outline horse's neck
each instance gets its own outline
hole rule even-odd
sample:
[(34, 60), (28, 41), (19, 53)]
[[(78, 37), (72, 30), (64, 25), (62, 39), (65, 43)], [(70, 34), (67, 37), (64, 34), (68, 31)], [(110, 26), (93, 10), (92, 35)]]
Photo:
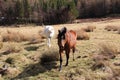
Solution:
[(74, 40), (72, 38), (73, 36), (70, 31), (67, 31), (66, 35), (68, 38), (67, 37), (68, 41)]

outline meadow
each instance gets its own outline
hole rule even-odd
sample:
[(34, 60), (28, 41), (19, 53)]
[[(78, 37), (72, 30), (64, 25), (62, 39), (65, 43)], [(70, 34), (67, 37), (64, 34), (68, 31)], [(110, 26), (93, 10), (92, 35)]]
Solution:
[[(41, 33), (43, 29), (41, 26), (31, 25), (19, 25), (19, 27), (11, 26), (0, 26), (0, 69), (2, 69), (2, 66), (5, 65), (8, 67), (6, 71), (1, 74), (0, 79), (1, 80), (120, 80), (120, 19), (111, 19), (97, 20), (93, 20), (89, 19), (91, 20), (82, 20), (78, 23), (67, 24), (53, 25), (55, 29), (55, 35), (51, 43), (52, 44), (51, 48), (48, 48), (46, 44), (46, 39), (41, 35), (39, 34)], [(72, 54), (70, 54), (69, 64), (66, 68), (64, 65), (65, 65), (66, 58), (64, 53), (63, 55), (64, 59), (63, 60), (63, 68), (61, 72), (58, 71), (59, 67), (59, 55), (57, 42), (57, 38), (58, 30), (65, 26), (69, 30), (71, 29), (76, 31), (79, 37), (82, 33), (83, 35), (81, 36), (85, 36), (85, 38), (83, 37), (78, 39), (77, 42), (75, 56), (75, 61), (72, 60)], [(95, 28), (91, 31), (85, 31), (85, 28), (88, 28), (88, 26), (92, 26)]]

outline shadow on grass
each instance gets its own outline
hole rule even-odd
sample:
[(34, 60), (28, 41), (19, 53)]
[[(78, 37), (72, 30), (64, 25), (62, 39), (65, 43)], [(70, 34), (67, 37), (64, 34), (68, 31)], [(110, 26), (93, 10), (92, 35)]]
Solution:
[(38, 46), (31, 46), (23, 48), (28, 51), (35, 51), (40, 47)]
[(43, 73), (47, 71), (49, 71), (53, 69), (57, 69), (58, 67), (56, 61), (60, 60), (59, 59), (59, 57), (57, 49), (52, 49), (44, 51), (40, 57), (40, 61), (37, 62), (39, 63), (34, 64), (30, 64), (30, 65), (24, 68), (23, 72), (22, 72), (17, 76), (11, 79), (12, 80), (19, 80), (17, 79), (22, 80), (20, 79), (24, 80), (24, 79), (28, 80), (29, 77), (39, 75), (37, 74)]
[(44, 42), (44, 40), (33, 40), (35, 41), (31, 41), (23, 45), (28, 45), (35, 44), (39, 44)]
[(47, 63), (43, 65), (39, 64), (41, 63), (32, 64), (28, 66), (25, 68), (24, 67), (24, 71), (20, 73), (20, 74), (10, 80), (17, 80), (20, 79), (18, 80), (24, 79), (28, 79), (28, 77), (35, 76), (41, 73), (43, 73), (52, 69), (56, 69), (58, 66), (55, 65), (58, 63), (54, 62), (51, 62)]
[(35, 51), (40, 47), (42, 47), (46, 44), (41, 44), (38, 46), (28, 46), (24, 48), (25, 50), (30, 51)]

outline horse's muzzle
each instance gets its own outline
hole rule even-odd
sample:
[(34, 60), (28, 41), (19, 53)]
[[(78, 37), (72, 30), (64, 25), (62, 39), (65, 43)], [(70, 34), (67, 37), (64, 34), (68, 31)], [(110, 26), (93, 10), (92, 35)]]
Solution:
[(64, 49), (64, 46), (60, 46), (61, 49)]

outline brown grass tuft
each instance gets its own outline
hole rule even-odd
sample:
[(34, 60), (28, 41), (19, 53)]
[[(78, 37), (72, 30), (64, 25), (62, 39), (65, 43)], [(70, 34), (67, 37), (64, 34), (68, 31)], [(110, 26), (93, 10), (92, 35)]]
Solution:
[(0, 35), (0, 42), (4, 41), (3, 40), (3, 38), (1, 34)]
[(32, 34), (34, 33), (27, 34), (29, 33), (24, 33), (17, 31), (13, 31), (7, 30), (7, 32), (2, 34), (1, 37), (2, 35), (2, 40), (3, 42), (10, 41), (20, 42), (23, 41), (28, 41), (39, 40), (44, 39), (44, 37), (38, 34)]
[(59, 59), (59, 55), (57, 50), (55, 49), (50, 49), (52, 50), (48, 50), (43, 53), (40, 59), (41, 60), (41, 64), (44, 64), (48, 62), (54, 61), (58, 61)]
[(106, 65), (105, 61), (101, 61), (103, 60), (95, 62), (91, 68), (92, 70), (101, 69), (105, 67)]
[(103, 43), (104, 44), (99, 44), (100, 46), (100, 50), (98, 54), (94, 54), (93, 57), (93, 59), (96, 63), (98, 61), (102, 61), (115, 58), (118, 53), (118, 51), (117, 47), (111, 44), (107, 44)]
[(96, 30), (96, 27), (94, 26), (88, 26), (80, 29), (84, 30), (83, 31), (89, 32), (93, 32), (95, 28)]
[(20, 73), (20, 70), (19, 69), (14, 67), (15, 68), (9, 67), (6, 72), (6, 75), (9, 79), (9, 77), (13, 77), (12, 78), (16, 76)]
[(112, 59), (115, 58), (115, 57), (118, 53), (117, 47), (115, 45), (109, 44), (100, 44), (101, 49), (100, 50), (100, 54), (107, 57), (108, 59)]
[(40, 35), (41, 39), (45, 39), (46, 38), (43, 34), (43, 31), (39, 30), (38, 33)]
[(118, 30), (120, 27), (118, 26), (111, 25), (107, 25), (106, 27), (105, 25), (105, 30), (110, 31), (118, 31)]
[(90, 37), (88, 36), (90, 35), (86, 34), (88, 33), (82, 30), (76, 30), (77, 36), (77, 40), (89, 40)]
[(21, 41), (21, 37), (23, 37), (23, 35), (18, 32), (15, 32), (7, 30), (7, 32), (2, 34), (3, 42), (10, 41), (14, 41), (18, 42)]
[(107, 44), (103, 43), (104, 44), (99, 44), (100, 46), (100, 52), (98, 54), (94, 54), (93, 57), (93, 59), (95, 62), (92, 67), (92, 70), (94, 70), (108, 66), (110, 65), (107, 63), (106, 64), (107, 60), (112, 59), (114, 59), (118, 53), (118, 51), (117, 47), (111, 44)]
[(0, 42), (0, 50), (3, 46), (3, 42)]
[(3, 47), (4, 51), (3, 50), (2, 54), (5, 55), (12, 53), (17, 53), (21, 51), (23, 49), (20, 47), (21, 46), (14, 43), (8, 43), (10, 44)]
[(118, 34), (120, 34), (120, 27), (118, 30)]

